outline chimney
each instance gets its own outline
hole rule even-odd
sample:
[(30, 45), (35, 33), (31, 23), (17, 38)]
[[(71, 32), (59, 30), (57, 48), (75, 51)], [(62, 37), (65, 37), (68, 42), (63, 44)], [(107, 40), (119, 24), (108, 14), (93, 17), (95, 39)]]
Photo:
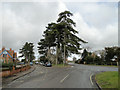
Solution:
[(11, 51), (12, 51), (11, 47), (10, 50)]
[(5, 49), (4, 45), (2, 48), (2, 51), (6, 50)]

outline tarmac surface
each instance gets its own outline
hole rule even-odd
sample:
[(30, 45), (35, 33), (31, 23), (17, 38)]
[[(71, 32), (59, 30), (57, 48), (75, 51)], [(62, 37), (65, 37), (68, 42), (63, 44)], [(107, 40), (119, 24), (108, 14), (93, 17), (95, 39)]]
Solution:
[(110, 67), (96, 66), (85, 65), (79, 64), (80, 65), (76, 64), (71, 64), (71, 66), (69, 67), (46, 67), (39, 65), (35, 65), (35, 70), (30, 73), (27, 74), (6, 84), (2, 86), (4, 87), (2, 88), (98, 88), (96, 84), (95, 86), (95, 82), (92, 80), (92, 76), (96, 73), (98, 72), (109, 71), (118, 71), (118, 68), (114, 67)]

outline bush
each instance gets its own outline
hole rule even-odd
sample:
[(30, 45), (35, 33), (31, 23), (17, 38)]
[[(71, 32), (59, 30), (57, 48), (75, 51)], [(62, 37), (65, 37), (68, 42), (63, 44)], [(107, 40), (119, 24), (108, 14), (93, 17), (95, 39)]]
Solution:
[(88, 64), (93, 63), (94, 58), (92, 56), (88, 56), (84, 58), (84, 61), (88, 62), (86, 63)]

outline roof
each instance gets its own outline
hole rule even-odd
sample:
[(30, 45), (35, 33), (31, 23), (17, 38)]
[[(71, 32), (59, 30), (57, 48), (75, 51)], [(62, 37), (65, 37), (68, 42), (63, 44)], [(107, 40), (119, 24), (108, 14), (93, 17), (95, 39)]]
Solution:
[(9, 54), (7, 50), (5, 50), (0, 54), (0, 56), (6, 51), (7, 53), (10, 57), (11, 58), (13, 59), (13, 57)]

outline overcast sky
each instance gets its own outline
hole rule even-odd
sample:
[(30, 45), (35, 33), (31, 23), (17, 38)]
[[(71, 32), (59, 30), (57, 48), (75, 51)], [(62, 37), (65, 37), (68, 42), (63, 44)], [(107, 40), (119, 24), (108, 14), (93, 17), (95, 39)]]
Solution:
[[(65, 2), (58, 0), (54, 2), (6, 2), (2, 2), (2, 9), (0, 9), (2, 13), (2, 18), (0, 18), (0, 20), (2, 24), (2, 33), (2, 45), (0, 44), (1, 46), (5, 46), (7, 48), (13, 48), (17, 53), (21, 47), (28, 41), (29, 42), (33, 42), (35, 46), (35, 55), (38, 56), (37, 49), (37, 44), (42, 37), (43, 31), (45, 30), (48, 23), (57, 21), (58, 15), (58, 14), (63, 11), (68, 10), (73, 13), (74, 16), (71, 18), (76, 22), (76, 26), (75, 29), (79, 32), (78, 36), (88, 42), (89, 43), (84, 46), (83, 44), (83, 47), (90, 47), (92, 51), (93, 50), (98, 50), (102, 49), (106, 46), (114, 46), (118, 45), (118, 3), (116, 2), (73, 2)], [(0, 40), (1, 42), (1, 37)]]

